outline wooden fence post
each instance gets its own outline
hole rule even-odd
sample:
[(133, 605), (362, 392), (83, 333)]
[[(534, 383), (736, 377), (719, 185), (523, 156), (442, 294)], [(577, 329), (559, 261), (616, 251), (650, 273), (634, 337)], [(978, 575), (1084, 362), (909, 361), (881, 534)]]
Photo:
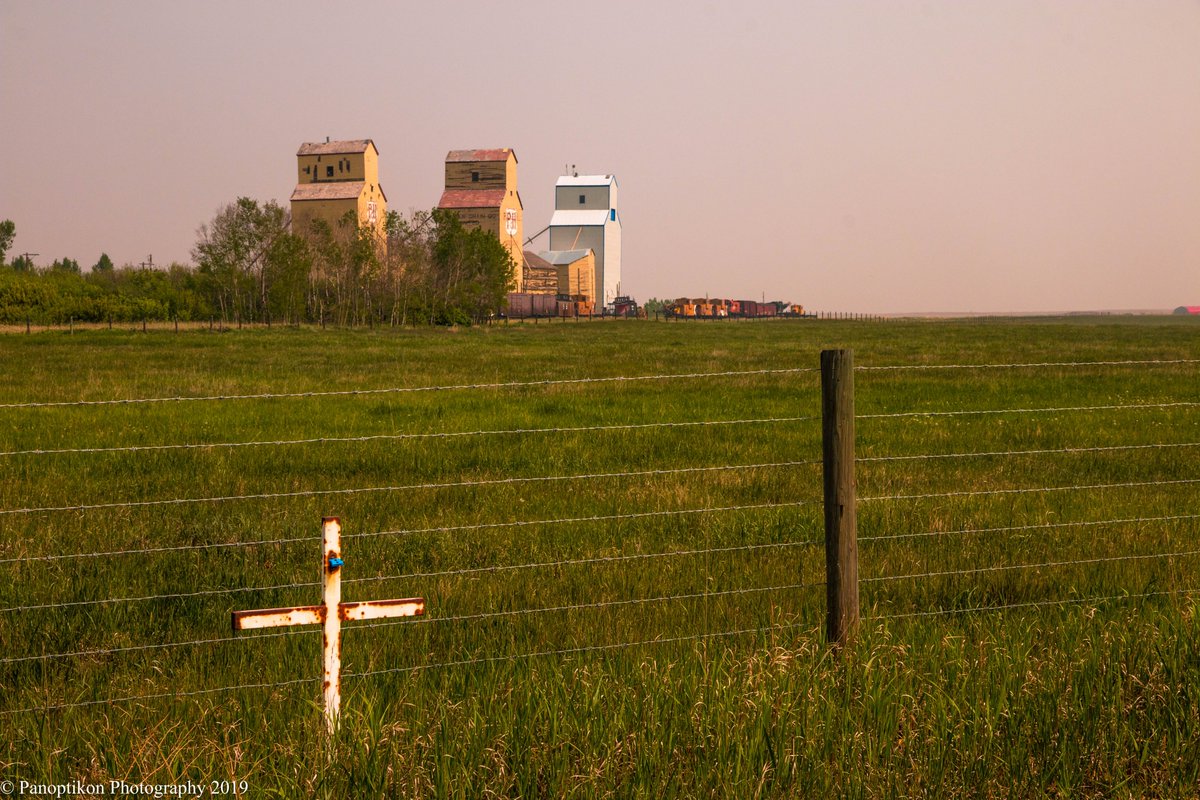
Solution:
[(853, 355), (851, 350), (828, 350), (821, 353), (825, 530), (827, 576), (827, 643), (838, 648), (852, 641), (859, 620), (856, 518), (856, 484), (854, 464), (855, 419), (854, 414)]

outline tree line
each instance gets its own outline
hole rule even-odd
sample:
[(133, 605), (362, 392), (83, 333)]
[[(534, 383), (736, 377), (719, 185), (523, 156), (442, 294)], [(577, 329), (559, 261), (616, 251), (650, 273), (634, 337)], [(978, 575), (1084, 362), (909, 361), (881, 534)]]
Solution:
[(198, 230), (190, 264), (173, 263), (167, 268), (116, 266), (105, 253), (86, 271), (73, 259), (65, 258), (37, 268), (26, 255), (5, 260), (16, 233), (13, 221), (0, 221), (0, 323), (126, 322), (147, 320), (218, 321), (225, 323), (373, 325), (465, 324), (480, 322), (502, 311), (516, 269), (506, 249), (489, 233), (464, 228), (454, 213), (437, 210), (415, 212), (407, 218), (390, 211), (382, 238), (371, 228), (360, 226), (352, 211), (334, 224), (315, 219), (306, 230), (293, 230), (289, 212), (277, 203), (240, 198), (222, 208)]

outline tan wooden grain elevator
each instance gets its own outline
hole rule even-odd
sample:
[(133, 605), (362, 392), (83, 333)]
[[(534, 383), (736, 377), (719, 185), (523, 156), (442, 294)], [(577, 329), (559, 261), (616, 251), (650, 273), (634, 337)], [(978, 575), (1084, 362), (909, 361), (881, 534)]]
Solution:
[(509, 252), (514, 264), (514, 279), (515, 291), (522, 292), (524, 279), (523, 236), (523, 207), (517, 188), (517, 157), (511, 148), (496, 149), (454, 150), (449, 152), (445, 161), (445, 188), (437, 208), (455, 212), (465, 227), (481, 229), (493, 234)]
[(383, 242), (388, 202), (378, 179), (378, 151), (371, 139), (330, 141), (323, 142), (302, 144), (297, 152), (297, 184), (290, 198), (293, 230), (302, 233), (307, 231), (314, 219), (322, 219), (334, 229), (347, 212), (354, 211), (359, 225), (370, 227)]

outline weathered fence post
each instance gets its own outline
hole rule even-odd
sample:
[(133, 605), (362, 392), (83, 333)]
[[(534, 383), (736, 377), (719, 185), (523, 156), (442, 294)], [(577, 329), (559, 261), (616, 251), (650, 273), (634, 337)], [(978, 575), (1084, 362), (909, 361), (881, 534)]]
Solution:
[(324, 670), (323, 699), (328, 731), (331, 735), (336, 731), (340, 709), (341, 637), (339, 607), (341, 603), (341, 568), (344, 562), (341, 556), (340, 533), (340, 521), (335, 517), (327, 517), (322, 519), (323, 544), (322, 573), (324, 580), (323, 609), (323, 660)]
[(854, 414), (853, 356), (851, 350), (828, 350), (821, 353), (825, 531), (827, 577), (827, 642), (835, 647), (845, 645), (853, 638), (859, 619), (856, 519), (856, 484), (854, 464), (855, 419)]

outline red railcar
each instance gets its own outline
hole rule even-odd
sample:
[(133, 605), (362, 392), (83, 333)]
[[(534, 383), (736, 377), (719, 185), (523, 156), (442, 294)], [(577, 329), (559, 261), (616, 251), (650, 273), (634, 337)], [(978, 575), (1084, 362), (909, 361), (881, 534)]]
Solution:
[(510, 318), (524, 318), (532, 316), (532, 295), (525, 293), (508, 293), (507, 314)]

